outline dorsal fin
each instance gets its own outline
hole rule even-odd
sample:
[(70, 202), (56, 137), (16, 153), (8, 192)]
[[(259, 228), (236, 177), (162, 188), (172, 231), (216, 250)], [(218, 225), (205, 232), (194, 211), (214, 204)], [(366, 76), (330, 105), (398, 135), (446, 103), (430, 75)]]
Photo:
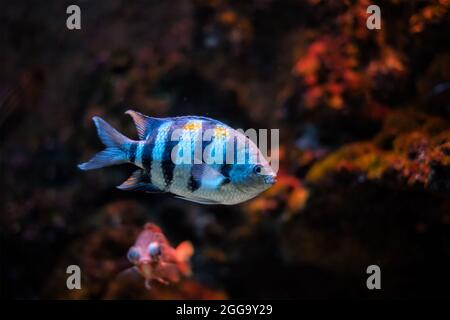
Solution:
[(165, 120), (157, 118), (147, 116), (135, 111), (131, 110), (128, 110), (124, 113), (131, 116), (134, 122), (138, 132), (139, 139), (142, 140), (148, 139), (147, 138), (150, 132), (160, 125), (161, 122)]
[(144, 227), (146, 229), (150, 231), (155, 232), (162, 233), (161, 229), (156, 225), (152, 223), (146, 223)]

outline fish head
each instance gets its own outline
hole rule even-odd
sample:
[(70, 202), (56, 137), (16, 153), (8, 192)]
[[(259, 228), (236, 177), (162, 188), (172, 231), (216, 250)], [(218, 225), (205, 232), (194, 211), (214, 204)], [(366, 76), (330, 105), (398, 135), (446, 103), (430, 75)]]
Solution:
[(256, 195), (266, 190), (272, 186), (276, 181), (276, 174), (271, 167), (266, 161), (263, 161), (255, 163), (239, 164), (233, 166), (233, 168), (230, 173), (230, 177), (231, 181), (236, 188), (243, 192)]
[(155, 269), (161, 261), (162, 256), (161, 245), (157, 241), (152, 241), (146, 245), (136, 246), (131, 247), (128, 252), (127, 255), (128, 260), (134, 265), (136, 266), (139, 272), (144, 278), (148, 279), (152, 278)]
[(271, 187), (276, 181), (276, 174), (275, 172), (255, 143), (246, 137), (244, 139), (242, 136), (237, 138), (242, 140), (245, 139), (245, 146), (240, 154), (237, 158), (237, 161), (230, 172), (230, 179), (232, 183), (237, 189), (250, 195), (256, 195)]

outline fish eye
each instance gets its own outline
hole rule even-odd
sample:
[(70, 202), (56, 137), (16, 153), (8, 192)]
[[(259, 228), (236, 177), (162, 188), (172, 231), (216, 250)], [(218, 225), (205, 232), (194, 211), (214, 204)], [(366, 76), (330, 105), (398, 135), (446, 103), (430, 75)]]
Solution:
[(148, 247), (148, 252), (151, 257), (157, 257), (161, 255), (161, 250), (160, 245), (156, 242), (151, 242)]
[(262, 169), (263, 169), (262, 165), (257, 165), (253, 168), (253, 172), (256, 174), (259, 175), (262, 173)]
[(137, 249), (133, 247), (132, 249), (131, 247), (127, 254), (127, 258), (130, 262), (135, 263), (140, 259), (140, 255)]

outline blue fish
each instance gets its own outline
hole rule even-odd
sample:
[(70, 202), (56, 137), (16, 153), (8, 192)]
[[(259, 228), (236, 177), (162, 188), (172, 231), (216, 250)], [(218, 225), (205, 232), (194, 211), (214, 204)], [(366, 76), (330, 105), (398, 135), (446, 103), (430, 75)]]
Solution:
[(253, 198), (274, 184), (276, 180), (276, 174), (255, 144), (241, 132), (230, 127), (219, 121), (210, 118), (198, 116), (187, 116), (167, 118), (149, 117), (135, 111), (129, 110), (125, 113), (131, 116), (137, 128), (139, 140), (134, 140), (127, 138), (99, 117), (93, 117), (97, 132), (106, 149), (98, 153), (90, 160), (78, 166), (81, 170), (88, 170), (125, 163), (132, 163), (139, 168), (127, 180), (117, 187), (122, 190), (171, 193), (180, 198), (202, 204), (237, 204)]

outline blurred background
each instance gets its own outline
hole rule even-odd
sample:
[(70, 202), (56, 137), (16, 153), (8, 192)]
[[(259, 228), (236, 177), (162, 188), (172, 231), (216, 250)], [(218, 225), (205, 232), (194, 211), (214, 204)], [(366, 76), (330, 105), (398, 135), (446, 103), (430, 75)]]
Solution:
[[(273, 299), (335, 298), (387, 298), (450, 297), (450, 1), (276, 0), (67, 1), (52, 0), (44, 1), (3, 1), (0, 12), (0, 64), (1, 198), (0, 205), (2, 297), (34, 299), (192, 299), (238, 298)], [(75, 167), (102, 148), (90, 118), (98, 114), (132, 139), (137, 136), (132, 120), (123, 113), (130, 108), (152, 116), (202, 115), (216, 118), (235, 128), (281, 128), (279, 182), (254, 200), (235, 206), (205, 206), (179, 200), (170, 195), (124, 192), (114, 188), (128, 177), (133, 168), (125, 165), (83, 173)], [(130, 267), (125, 254), (146, 222), (159, 224), (173, 245), (187, 239), (193, 242), (196, 252), (192, 260), (193, 276), (173, 286), (155, 285), (151, 292), (145, 289), (142, 278), (118, 282), (117, 274)], [(66, 289), (67, 265), (78, 264), (82, 271), (82, 290)], [(66, 29), (66, 8), (73, 3), (81, 7), (81, 30)], [(366, 267), (373, 264), (381, 266), (381, 290), (366, 289)], [(381, 6), (381, 30), (366, 29), (367, 8), (371, 3)]]

